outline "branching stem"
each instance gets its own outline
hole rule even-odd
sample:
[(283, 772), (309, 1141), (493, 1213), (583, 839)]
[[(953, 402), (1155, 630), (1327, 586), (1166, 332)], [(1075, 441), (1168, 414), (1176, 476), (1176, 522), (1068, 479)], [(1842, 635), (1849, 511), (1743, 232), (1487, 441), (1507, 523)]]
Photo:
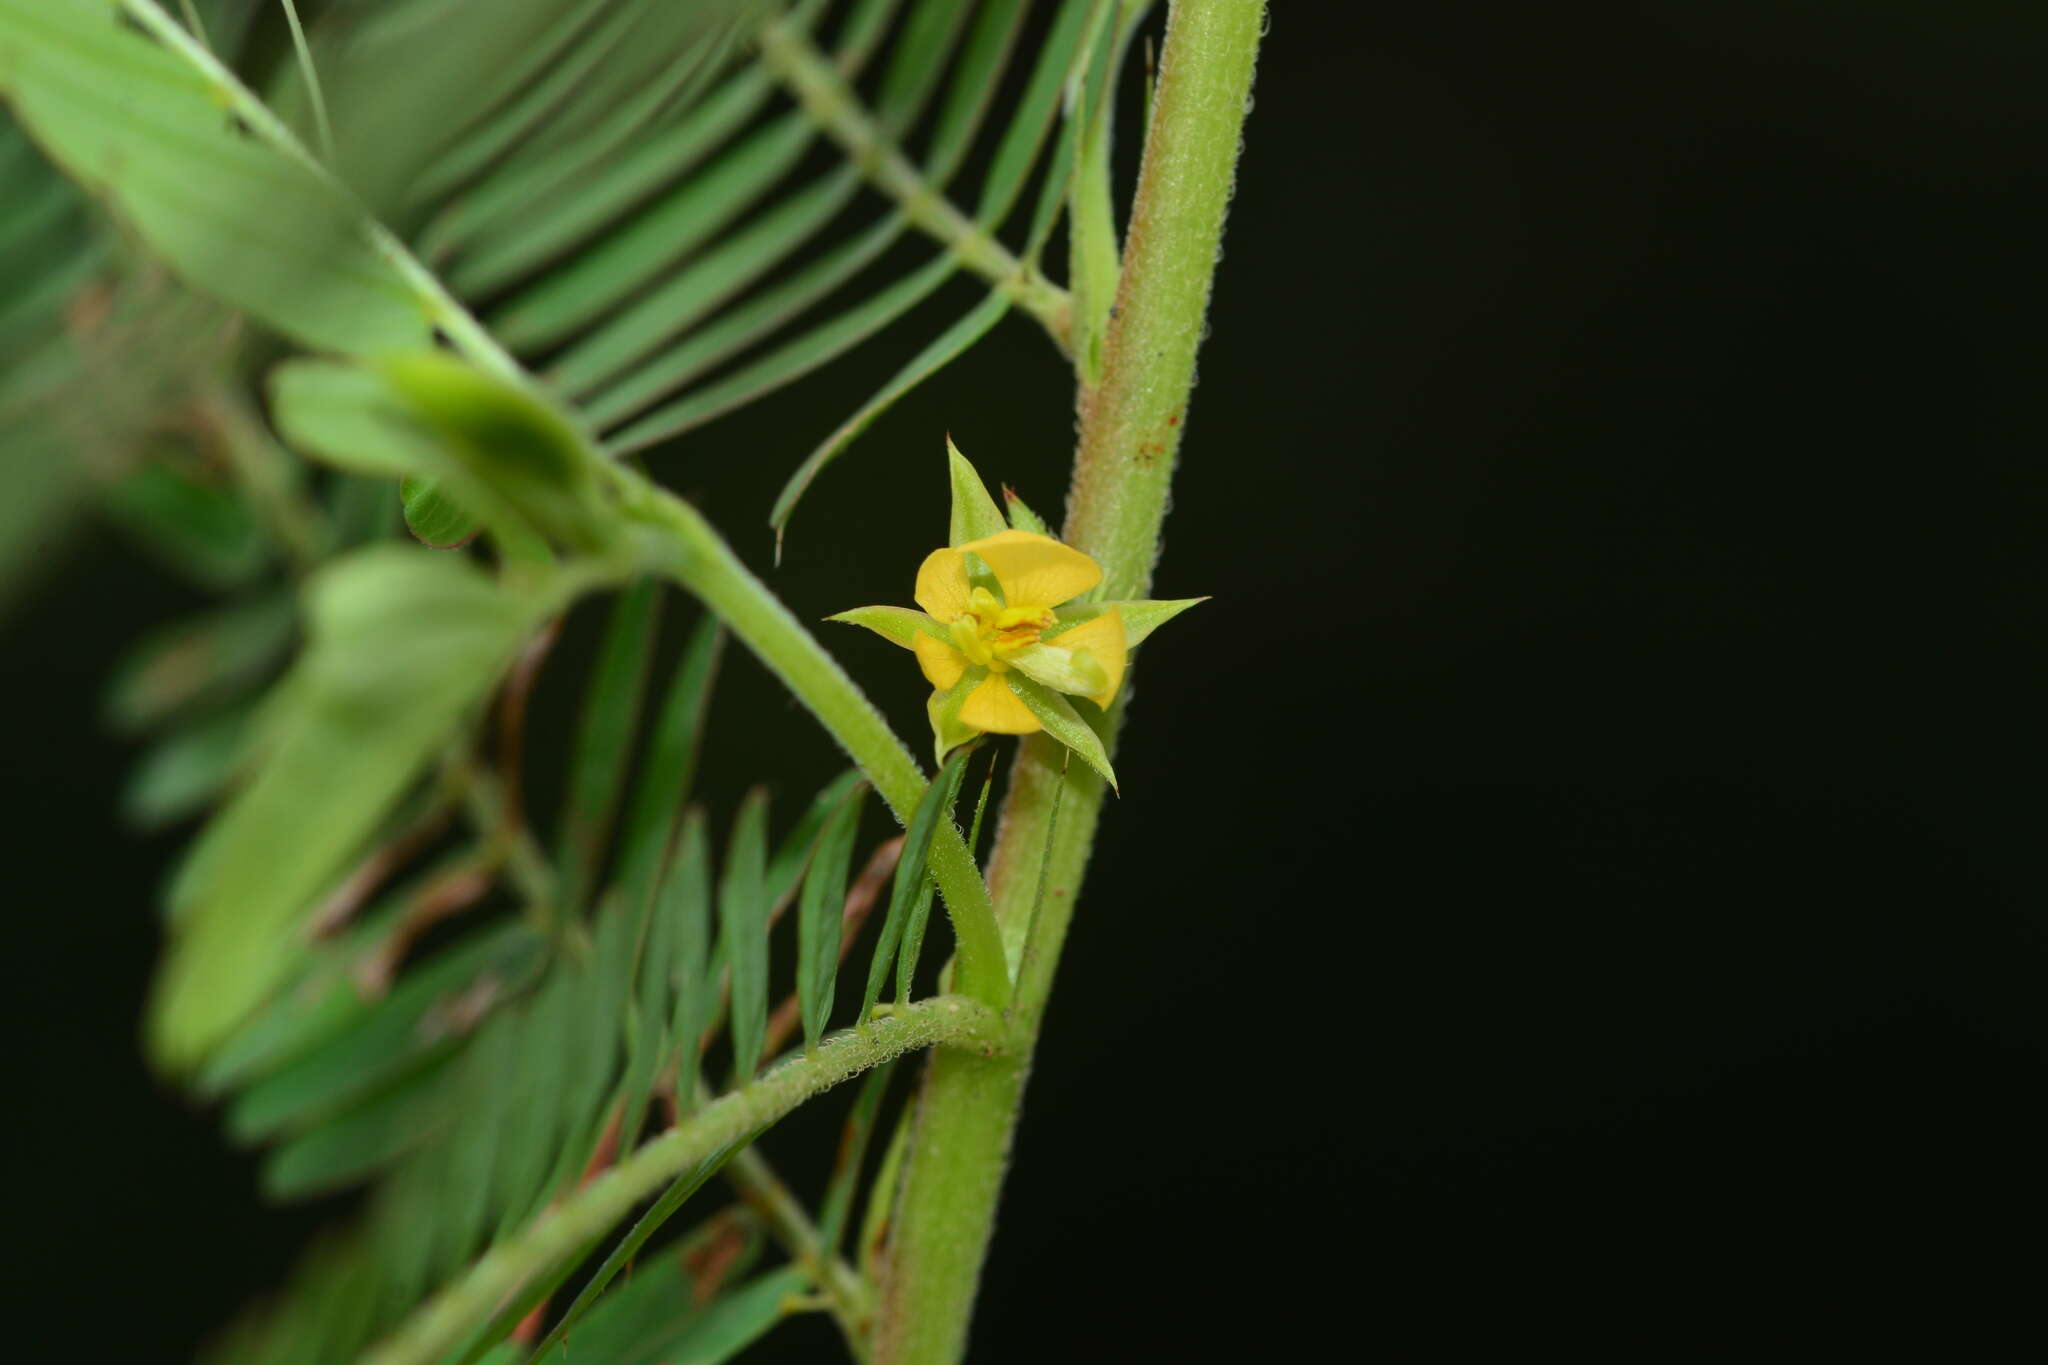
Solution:
[(943, 995), (914, 1005), (860, 1031), (844, 1031), (827, 1038), (814, 1053), (793, 1055), (746, 1086), (717, 1100), (559, 1201), (478, 1260), (461, 1277), (415, 1312), (398, 1332), (369, 1353), (364, 1365), (433, 1365), (521, 1286), (613, 1228), (633, 1209), (690, 1168), (783, 1117), (812, 1096), (907, 1052), (940, 1044), (989, 1052), (1000, 1048), (1004, 1034), (999, 1016), (975, 1001)]
[(846, 82), (833, 61), (815, 48), (798, 28), (780, 19), (764, 24), (759, 34), (761, 57), (816, 122), (841, 145), (874, 186), (896, 202), (910, 222), (953, 252), (964, 266), (990, 281), (997, 291), (1039, 320), (1063, 351), (1067, 349), (1071, 315), (1070, 295), (1018, 258), (928, 182), (883, 131)]

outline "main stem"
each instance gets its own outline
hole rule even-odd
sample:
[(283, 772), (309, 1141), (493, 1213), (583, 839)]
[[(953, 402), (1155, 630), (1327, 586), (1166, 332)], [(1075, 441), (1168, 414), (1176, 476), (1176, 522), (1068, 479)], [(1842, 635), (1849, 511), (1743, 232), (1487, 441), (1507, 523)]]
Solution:
[[(1082, 425), (1068, 507), (1067, 540), (1102, 563), (1107, 598), (1143, 597), (1149, 586), (1200, 343), (1264, 15), (1264, 0), (1176, 0), (1171, 7), (1144, 158), (1098, 388), (1082, 394)], [(994, 1059), (949, 1052), (933, 1056), (926, 1071), (886, 1270), (875, 1355), (878, 1365), (951, 1365), (964, 1356), (972, 1309), (1035, 1041), (1100, 813), (1103, 784), (1078, 768), (1064, 777), (1057, 745), (1040, 735), (1023, 742), (1003, 811), (988, 883), (1005, 943), (1018, 948), (1009, 1050)], [(1121, 719), (1121, 705), (1111, 715), (1111, 740)], [(1067, 783), (1053, 828), (1056, 792)]]

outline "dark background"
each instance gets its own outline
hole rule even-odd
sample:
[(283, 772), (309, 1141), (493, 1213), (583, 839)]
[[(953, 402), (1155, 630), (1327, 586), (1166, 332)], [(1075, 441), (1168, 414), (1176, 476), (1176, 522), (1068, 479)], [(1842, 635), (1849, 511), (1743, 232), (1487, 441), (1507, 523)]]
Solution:
[[(1051, 1015), (977, 1324), (976, 1361), (1033, 1361), (1309, 1343), (1328, 1326), (1369, 1350), (1477, 1335), (1658, 1349), (1873, 1334), (1921, 1317), (1965, 1334), (2010, 1315), (2048, 1214), (2048, 1039), (2040, 845), (2044, 311), (2048, 10), (2025, 4), (1318, 5), (1282, 0), (1269, 38), (1157, 591), (1216, 597), (1147, 646), (1112, 808)], [(266, 1211), (247, 1158), (142, 1070), (134, 1037), (154, 948), (153, 893), (177, 839), (135, 840), (111, 816), (128, 752), (99, 727), (99, 680), (135, 633), (200, 600), (106, 532), (89, 532), (36, 600), (0, 625), (7, 711), (16, 1127), (29, 1130), (10, 1215), (46, 1320), (86, 1321), (110, 1358), (181, 1359), (334, 1210)], [(1062, 374), (1028, 324), (1014, 320), (855, 447), (800, 515), (776, 585), (808, 619), (856, 602), (907, 600), (910, 571), (944, 519), (940, 432), (1043, 509), (1057, 508), (1072, 429)], [(766, 506), (799, 455), (976, 294), (963, 284), (872, 351), (656, 460), (764, 565)], [(789, 811), (834, 765), (817, 728), (747, 664), (725, 679), (705, 781), (717, 793), (769, 775)], [(886, 644), (836, 635), (830, 644), (913, 735), (923, 688)], [(560, 668), (542, 691), (539, 731), (560, 738), (577, 683)], [(825, 1358), (831, 1334), (814, 1323), (776, 1336), (789, 1359)], [(830, 1136), (823, 1119), (781, 1136), (794, 1161)]]

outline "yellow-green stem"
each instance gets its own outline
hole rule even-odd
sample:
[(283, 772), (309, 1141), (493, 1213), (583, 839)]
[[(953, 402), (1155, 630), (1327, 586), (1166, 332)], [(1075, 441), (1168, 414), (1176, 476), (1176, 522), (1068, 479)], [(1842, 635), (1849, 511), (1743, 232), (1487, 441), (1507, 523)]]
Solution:
[[(1100, 384), (1085, 396), (1066, 530), (1067, 539), (1102, 563), (1109, 597), (1142, 597), (1149, 586), (1194, 371), (1264, 15), (1264, 0), (1177, 0), (1171, 8), (1140, 180), (1126, 239), (1115, 314), (1106, 338)], [(935, 1055), (926, 1071), (885, 1274), (874, 1358), (882, 1365), (951, 1365), (964, 1356), (971, 1313), (1032, 1050), (1101, 810), (1102, 783), (1078, 767), (1067, 776), (1056, 831), (1050, 828), (1061, 768), (1056, 745), (1039, 735), (1025, 742), (1008, 792), (988, 882), (1004, 937), (1015, 944), (1033, 905), (1042, 865), (1047, 892), (1021, 959), (1011, 1007), (1011, 1047), (999, 1058)]]

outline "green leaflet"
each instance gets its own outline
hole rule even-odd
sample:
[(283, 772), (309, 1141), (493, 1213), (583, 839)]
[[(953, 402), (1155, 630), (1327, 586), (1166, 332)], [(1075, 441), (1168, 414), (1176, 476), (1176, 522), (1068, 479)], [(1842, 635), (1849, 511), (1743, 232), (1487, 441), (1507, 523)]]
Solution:
[(597, 880), (614, 817), (622, 798), (657, 631), (663, 585), (653, 578), (641, 578), (620, 595), (578, 712), (577, 741), (571, 763), (565, 809), (557, 841), (558, 904), (569, 914), (580, 911)]
[(785, 484), (771, 512), (770, 523), (780, 541), (799, 500), (822, 471), (883, 413), (982, 339), (1009, 310), (1011, 301), (1002, 293), (992, 293), (917, 354), (858, 411), (815, 448)]
[(211, 1061), (199, 1084), (203, 1093), (231, 1086), (244, 1087), (225, 1111), (225, 1128), (237, 1142), (252, 1143), (312, 1129), (448, 1052), (465, 1032), (449, 1018), (449, 1002), (482, 982), (497, 983), (497, 993), (517, 989), (538, 965), (538, 945), (529, 932), (515, 927), (478, 933), (409, 972), (382, 998), (365, 1002), (349, 971), (339, 971), (329, 991), (307, 990), (307, 983), (273, 1003)]
[(122, 818), (136, 829), (157, 830), (201, 812), (229, 782), (243, 753), (251, 709), (244, 703), (216, 713), (174, 731), (145, 752), (131, 771), (120, 795)]
[[(617, 451), (630, 452), (679, 435), (792, 382), (872, 336), (937, 289), (959, 268), (952, 256), (943, 256), (726, 377), (636, 420), (612, 437), (610, 443)], [(609, 409), (602, 398), (592, 408), (593, 419), (603, 423)]]
[(807, 1051), (815, 1049), (829, 1023), (842, 944), (842, 911), (846, 897), (849, 872), (866, 793), (864, 783), (846, 794), (818, 835), (798, 901), (798, 991)]
[(79, 182), (94, 188), (179, 275), (298, 341), (328, 351), (357, 354), (425, 345), (429, 337), (428, 308), (375, 244), (363, 212), (315, 167), (251, 136), (227, 113), (221, 82), (232, 78), (206, 71), (117, 19), (110, 5), (0, 0), (0, 88), (41, 145)]
[(1116, 790), (1117, 781), (1100, 737), (1065, 697), (1028, 677), (1013, 671), (1002, 676), (1008, 686), (1038, 718), (1048, 734), (1075, 752)]
[(145, 637), (116, 667), (108, 685), (104, 709), (106, 721), (118, 731), (131, 734), (151, 729), (184, 715), (245, 696), (283, 660), (297, 632), (297, 609), (289, 594), (276, 593), (170, 625)]
[[(656, 286), (662, 274), (717, 236), (771, 192), (816, 140), (818, 130), (800, 113), (788, 113), (754, 131), (654, 202), (635, 210), (631, 200), (616, 204), (609, 232), (517, 295), (492, 320), (508, 343), (523, 349), (552, 345), (610, 314), (589, 343), (580, 343), (563, 359), (560, 380), (573, 393), (645, 356), (649, 348), (688, 325), (692, 295), (708, 284), (723, 294), (744, 286), (753, 276), (728, 257), (722, 277), (693, 268), (666, 285)], [(780, 220), (792, 236), (776, 235), (778, 256), (826, 224), (857, 188), (857, 178), (841, 177), (836, 190), (810, 196), (807, 213)], [(722, 138), (730, 126), (693, 117), (683, 126), (698, 137), (673, 151), (667, 176), (705, 150), (704, 130)], [(456, 280), (465, 289), (485, 288), (506, 278), (502, 253)], [(729, 85), (731, 107), (758, 107), (765, 85), (741, 76)], [(844, 54), (855, 71), (872, 48), (857, 42)], [(595, 225), (587, 210), (574, 219), (586, 228)], [(868, 20), (879, 16), (881, 7), (868, 0)], [(530, 249), (522, 249), (518, 258), (531, 259)]]
[(908, 825), (892, 887), (890, 904), (872, 957), (859, 1019), (863, 1026), (871, 1015), (913, 918), (921, 924), (929, 909), (933, 886), (926, 870), (930, 847), (941, 820), (949, 818), (966, 767), (967, 753), (963, 751), (955, 754), (929, 783)]
[(438, 1063), (421, 1068), (372, 1098), (341, 1115), (279, 1145), (264, 1162), (261, 1178), (266, 1198), (283, 1201), (332, 1192), (361, 1181), (390, 1164), (429, 1133), (438, 1108), (433, 1099), (447, 1083), (447, 1065)]
[(675, 1008), (670, 1035), (678, 1055), (675, 1088), (679, 1106), (686, 1109), (696, 1101), (700, 1063), (700, 1039), (712, 1019), (716, 988), (711, 952), (712, 884), (708, 838), (702, 811), (693, 808), (685, 814), (676, 848), (661, 881), (659, 913), (674, 920), (674, 940), (671, 976), (675, 990)]
[(731, 985), (729, 1025), (734, 1055), (734, 1085), (745, 1085), (760, 1063), (767, 1021), (768, 935), (769, 904), (766, 859), (767, 792), (758, 786), (745, 797), (733, 826), (719, 886), (721, 954), (729, 966)]
[(1103, 26), (1091, 45), (1086, 71), (1078, 73), (1068, 90), (1068, 135), (1074, 149), (1074, 174), (1070, 193), (1069, 226), (1073, 314), (1072, 346), (1078, 376), (1084, 388), (1093, 388), (1101, 378), (1103, 348), (1120, 275), (1120, 253), (1111, 192), (1111, 152), (1115, 103), (1115, 77), (1122, 67), (1127, 45), (1147, 4), (1105, 4), (1097, 21)]
[(263, 537), (245, 498), (233, 487), (185, 474), (170, 460), (159, 458), (141, 463), (133, 472), (99, 490), (100, 507), (127, 531), (136, 535), (160, 557), (202, 586), (219, 590), (247, 584), (261, 572), (268, 558)]
[[(514, 924), (474, 934), (409, 969), (389, 993), (375, 1000), (365, 999), (353, 976), (361, 952), (375, 943), (374, 912), (350, 942), (321, 951), (306, 976), (262, 1009), (211, 1057), (192, 1085), (206, 1099), (249, 1087), (274, 1086), (262, 1103), (268, 1114), (246, 1114), (241, 1100), (229, 1112), (229, 1126), (258, 1134), (278, 1131), (373, 1086), (392, 1057), (434, 1041), (430, 1017), (450, 1000), (489, 981), (508, 989), (526, 980), (540, 960), (540, 943), (524, 925)], [(408, 893), (402, 890), (392, 898), (402, 905)]]
[[(897, 994), (899, 1003), (909, 1003), (915, 973), (920, 959), (928, 922), (933, 887), (927, 884), (905, 922), (897, 966)], [(978, 844), (983, 817), (992, 785), (996, 757), (992, 751), (984, 782), (978, 797), (966, 845), (970, 858), (974, 857)], [(964, 776), (966, 751), (961, 752), (960, 774)], [(961, 778), (957, 776), (953, 780), (955, 793)]]
[(709, 701), (726, 635), (716, 616), (706, 613), (692, 634), (673, 673), (651, 737), (641, 752), (639, 774), (620, 834), (618, 883), (631, 904), (637, 904), (653, 894), (666, 853), (691, 789)]
[[(527, 1358), (529, 1365), (538, 1365), (589, 1310), (609, 1283), (633, 1258), (645, 1241), (735, 1154), (759, 1136), (759, 1131), (747, 1134), (717, 1150), (676, 1179), (599, 1267), (553, 1330)], [(733, 1351), (742, 1348), (754, 1336), (749, 1336), (733, 1345)], [(778, 1293), (774, 1299), (779, 1309), (782, 1295)]]
[[(567, 1350), (553, 1357), (600, 1362), (604, 1365), (664, 1365), (679, 1361), (706, 1361), (722, 1357), (705, 1353), (720, 1349), (717, 1340), (731, 1331), (734, 1317), (750, 1313), (749, 1304), (769, 1298), (762, 1282), (773, 1279), (784, 1294), (796, 1291), (787, 1284), (794, 1272), (785, 1268), (748, 1284), (722, 1292), (705, 1302), (708, 1293), (720, 1286), (697, 1279), (690, 1271), (692, 1246), (669, 1247), (643, 1257), (627, 1280), (607, 1294), (578, 1322)], [(757, 1238), (750, 1238), (738, 1264), (727, 1275), (744, 1272)], [(523, 1349), (509, 1359), (513, 1365), (527, 1357)], [(726, 1224), (714, 1221), (713, 1232)], [(688, 1239), (701, 1244), (706, 1237)]]
[(298, 952), (298, 922), (495, 678), (535, 618), (535, 603), (513, 595), (458, 559), (400, 547), (379, 547), (332, 562), (308, 584), (308, 644), (266, 717), (264, 754), (257, 771), (203, 833), (173, 892), (174, 933), (150, 1006), (149, 1041), (158, 1065), (180, 1072), (194, 1067), (280, 983)]

